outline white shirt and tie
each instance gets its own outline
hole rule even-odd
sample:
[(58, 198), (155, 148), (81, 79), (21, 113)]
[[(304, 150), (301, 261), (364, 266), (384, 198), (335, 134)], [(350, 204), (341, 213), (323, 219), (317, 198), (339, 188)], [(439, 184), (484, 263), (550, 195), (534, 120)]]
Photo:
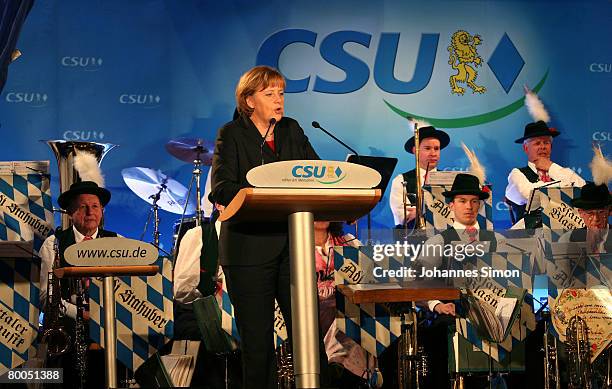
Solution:
[[(389, 202), (393, 216), (395, 225), (404, 224), (404, 193), (403, 183), (404, 181), (403, 174), (398, 174), (392, 181)], [(419, 167), (420, 177), (422, 185), (426, 183), (426, 175), (428, 174), (427, 170)], [(433, 168), (428, 171), (431, 172), (437, 171), (437, 168)], [(412, 204), (407, 198), (406, 203), (408, 204)]]

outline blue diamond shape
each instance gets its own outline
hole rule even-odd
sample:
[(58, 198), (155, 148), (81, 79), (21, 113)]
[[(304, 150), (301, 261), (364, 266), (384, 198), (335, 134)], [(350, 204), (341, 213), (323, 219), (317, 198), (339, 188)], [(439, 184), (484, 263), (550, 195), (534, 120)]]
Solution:
[(336, 171), (335, 169), (335, 174), (336, 172), (337, 177), (340, 177), (342, 173), (342, 169), (341, 171), (340, 167), (337, 167)]
[(506, 33), (505, 33), (488, 61), (488, 65), (494, 74), (500, 84), (508, 94), (525, 63), (515, 46)]

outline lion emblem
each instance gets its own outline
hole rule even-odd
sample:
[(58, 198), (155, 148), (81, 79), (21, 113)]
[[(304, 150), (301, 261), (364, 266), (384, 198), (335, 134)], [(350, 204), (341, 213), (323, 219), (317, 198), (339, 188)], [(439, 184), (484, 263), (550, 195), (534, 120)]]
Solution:
[(478, 74), (474, 67), (470, 66), (471, 63), (476, 67), (482, 66), (482, 58), (478, 55), (476, 46), (482, 42), (480, 35), (470, 35), (467, 31), (459, 30), (454, 33), (451, 39), (451, 44), (448, 48), (449, 54), (449, 59), (448, 64), (458, 72), (455, 75), (451, 75), (449, 79), (452, 94), (464, 95), (465, 89), (457, 85), (459, 83), (465, 83), (468, 87), (472, 89), (473, 93), (483, 93), (487, 90), (484, 86), (480, 86), (475, 83), (476, 78)]

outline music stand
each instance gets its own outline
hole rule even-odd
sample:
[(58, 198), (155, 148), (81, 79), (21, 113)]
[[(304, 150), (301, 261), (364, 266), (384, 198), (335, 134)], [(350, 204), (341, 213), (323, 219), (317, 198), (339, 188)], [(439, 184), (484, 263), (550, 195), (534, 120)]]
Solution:
[[(364, 156), (352, 154), (349, 154), (346, 161), (371, 168), (377, 171), (381, 176), (381, 180), (379, 184), (375, 189), (380, 189), (381, 193), (380, 202), (384, 196), (387, 187), (398, 161), (397, 158), (386, 157)], [(366, 244), (372, 244), (371, 233), (371, 212), (368, 212), (367, 217), (368, 238)]]
[(33, 241), (11, 241), (9, 242), (0, 242), (0, 259), (8, 259), (12, 260), (21, 259), (32, 259), (35, 255), (33, 251)]

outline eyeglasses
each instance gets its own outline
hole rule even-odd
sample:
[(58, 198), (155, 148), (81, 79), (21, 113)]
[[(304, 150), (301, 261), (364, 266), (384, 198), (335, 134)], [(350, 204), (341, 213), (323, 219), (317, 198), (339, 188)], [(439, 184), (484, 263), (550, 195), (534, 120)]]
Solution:
[(598, 209), (596, 210), (583, 210), (582, 213), (586, 216), (590, 218), (607, 218), (609, 215), (609, 210), (607, 209)]

